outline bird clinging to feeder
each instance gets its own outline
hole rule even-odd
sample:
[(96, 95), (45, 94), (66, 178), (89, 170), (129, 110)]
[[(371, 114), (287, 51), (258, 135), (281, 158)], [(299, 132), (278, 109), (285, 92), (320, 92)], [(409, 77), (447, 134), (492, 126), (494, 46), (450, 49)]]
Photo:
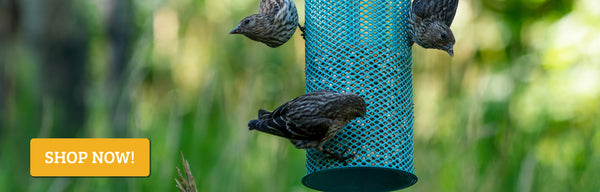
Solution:
[(295, 4), (292, 0), (261, 0), (258, 13), (246, 17), (239, 23), (237, 27), (232, 30), (229, 34), (242, 34), (255, 41), (261, 42), (273, 48), (280, 46), (289, 40), (296, 30), (296, 27), (299, 26), (298, 21), (298, 16)]
[(313, 148), (341, 161), (351, 158), (354, 155), (344, 156), (341, 154), (325, 150), (321, 147), (352, 120), (358, 117), (364, 117), (366, 113), (366, 107), (367, 105), (362, 97), (352, 93), (339, 93), (328, 90), (321, 90), (308, 93), (293, 99), (277, 108), (272, 113), (262, 109), (258, 111), (258, 119), (251, 120), (248, 124), (250, 130), (255, 130), (283, 137), (289, 139), (296, 148), (303, 149), (308, 149)]
[(425, 48), (431, 48), (446, 51), (450, 56), (454, 56), (453, 47), (455, 39), (450, 27), (455, 16), (458, 4), (458, 0), (414, 0), (412, 4), (412, 8), (410, 12), (409, 21), (409, 32), (414, 42)]

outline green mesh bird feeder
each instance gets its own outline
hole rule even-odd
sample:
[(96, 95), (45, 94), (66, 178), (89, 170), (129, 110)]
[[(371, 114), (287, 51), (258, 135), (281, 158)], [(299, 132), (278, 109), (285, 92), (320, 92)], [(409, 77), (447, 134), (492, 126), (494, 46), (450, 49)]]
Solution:
[(339, 92), (351, 92), (363, 96), (368, 105), (366, 116), (353, 121), (328, 142), (323, 147), (332, 151), (356, 154), (351, 159), (341, 162), (313, 149), (307, 151), (307, 174), (302, 180), (303, 184), (313, 189), (325, 191), (390, 191), (408, 187), (416, 183), (417, 178), (414, 174), (412, 73), (412, 59), (407, 24), (411, 0), (306, 0), (305, 36), (306, 40), (306, 88), (307, 92), (325, 89), (335, 90)]

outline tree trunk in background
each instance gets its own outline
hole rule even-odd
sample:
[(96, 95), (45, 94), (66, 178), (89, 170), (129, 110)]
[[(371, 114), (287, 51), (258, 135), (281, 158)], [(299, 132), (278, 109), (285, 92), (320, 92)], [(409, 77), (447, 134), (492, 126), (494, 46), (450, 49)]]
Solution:
[[(6, 122), (8, 119), (6, 104), (6, 96), (9, 90), (9, 81), (7, 69), (8, 61), (8, 52), (18, 31), (19, 15), (19, 5), (17, 0), (5, 0), (0, 2), (0, 127), (5, 127), (10, 126)], [(5, 129), (1, 129), (0, 134), (4, 133)]]
[(134, 34), (136, 34), (134, 20), (134, 16), (133, 3), (129, 0), (112, 0), (112, 7), (108, 17), (108, 35), (112, 53), (109, 66), (110, 66), (108, 85), (111, 102), (111, 127), (113, 130), (113, 135), (117, 137), (126, 137), (130, 134), (127, 131), (131, 103), (129, 97), (129, 90), (127, 90), (127, 77), (124, 72), (131, 58), (132, 54)]
[(35, 59), (41, 66), (41, 79), (39, 83), (41, 91), (41, 101), (48, 101), (53, 104), (43, 107), (50, 107), (49, 114), (53, 120), (51, 127), (53, 131), (49, 136), (56, 137), (76, 137), (84, 127), (87, 118), (87, 114), (85, 102), (86, 68), (88, 62), (89, 28), (83, 13), (85, 9), (78, 8), (76, 1), (52, 0), (37, 1), (27, 0), (23, 2), (23, 26), (27, 45), (34, 53)]
[[(109, 120), (113, 136), (118, 137), (128, 137), (131, 135), (128, 131), (129, 120), (131, 104), (128, 87), (128, 78), (126, 70), (131, 58), (133, 51), (132, 43), (137, 33), (134, 22), (134, 10), (131, 0), (112, 0), (110, 3), (110, 11), (108, 14), (107, 30), (111, 49), (110, 54), (108, 80), (107, 86), (108, 90), (108, 99), (110, 104), (109, 113), (110, 113)], [(117, 179), (113, 179), (111, 187), (112, 191), (121, 191), (128, 188), (129, 180)]]

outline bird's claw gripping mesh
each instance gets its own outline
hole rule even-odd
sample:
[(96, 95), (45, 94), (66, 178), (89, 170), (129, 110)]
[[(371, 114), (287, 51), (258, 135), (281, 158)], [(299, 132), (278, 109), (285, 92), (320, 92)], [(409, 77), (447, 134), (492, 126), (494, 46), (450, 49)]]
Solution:
[(316, 150), (307, 150), (307, 175), (302, 179), (305, 185), (315, 189), (327, 191), (386, 191), (409, 187), (418, 180), (414, 174), (412, 75), (412, 55), (406, 26), (410, 7), (410, 0), (306, 0), (306, 22), (305, 26), (306, 50), (306, 88), (308, 92), (324, 89), (355, 93), (363, 96), (368, 105), (366, 116), (353, 121), (322, 147), (328, 150), (345, 155), (355, 155), (342, 162)]

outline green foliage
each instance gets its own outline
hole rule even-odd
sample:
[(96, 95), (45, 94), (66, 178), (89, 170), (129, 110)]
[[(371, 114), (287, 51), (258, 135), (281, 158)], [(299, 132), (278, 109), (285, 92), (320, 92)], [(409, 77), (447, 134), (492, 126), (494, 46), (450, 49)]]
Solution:
[[(0, 23), (0, 60), (0, 191), (175, 191), (176, 166), (180, 166), (179, 151), (186, 155), (200, 191), (313, 191), (300, 184), (305, 172), (304, 151), (295, 149), (284, 139), (247, 131), (246, 121), (256, 117), (256, 111), (261, 108), (269, 110), (304, 92), (304, 42), (298, 32), (287, 44), (275, 49), (228, 32), (246, 15), (257, 10), (258, 0), (219, 1), (175, 0), (155, 4), (138, 0), (124, 1), (125, 10), (131, 13), (130, 23), (122, 27), (130, 39), (112, 36), (110, 19), (116, 15), (105, 1), (73, 2), (65, 8), (72, 11), (51, 15), (56, 11), (39, 12), (35, 10), (64, 6), (51, 0), (36, 6), (30, 1), (18, 1), (22, 7), (16, 31)], [(457, 39), (454, 59), (443, 52), (414, 47), (415, 142), (416, 172), (420, 182), (406, 191), (591, 191), (600, 189), (600, 119), (600, 46), (600, 14), (596, 0), (524, 0), (483, 1), (465, 0), (460, 2), (452, 29)], [(147, 178), (33, 178), (28, 174), (29, 139), (37, 137), (145, 137), (151, 140), (151, 175)], [(82, 46), (83, 53), (67, 52), (67, 59), (82, 56), (74, 65), (64, 65), (54, 61), (62, 53), (49, 50), (68, 49), (70, 44)], [(303, 1), (296, 1), (303, 24)], [(66, 71), (80, 74), (71, 82)], [(123, 43), (124, 50), (115, 52), (118, 43)], [(124, 60), (118, 64), (118, 54), (124, 54)], [(65, 100), (64, 94), (81, 100)], [(77, 119), (74, 109), (84, 115)]]

